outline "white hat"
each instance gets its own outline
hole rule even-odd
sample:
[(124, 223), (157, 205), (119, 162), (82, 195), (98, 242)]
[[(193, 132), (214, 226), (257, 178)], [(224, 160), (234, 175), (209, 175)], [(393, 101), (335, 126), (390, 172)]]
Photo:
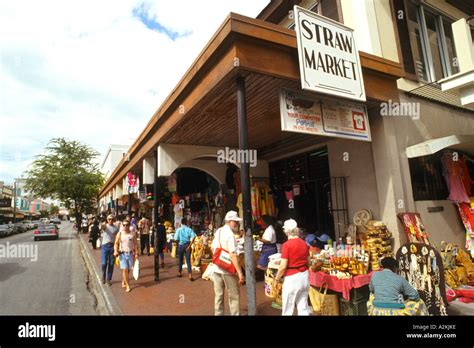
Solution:
[(230, 210), (232, 211), (228, 211), (225, 217), (225, 221), (237, 221), (239, 222), (243, 220), (239, 217), (237, 212)]
[(293, 219), (289, 219), (284, 222), (283, 229), (286, 232), (288, 232), (297, 228), (297, 222)]

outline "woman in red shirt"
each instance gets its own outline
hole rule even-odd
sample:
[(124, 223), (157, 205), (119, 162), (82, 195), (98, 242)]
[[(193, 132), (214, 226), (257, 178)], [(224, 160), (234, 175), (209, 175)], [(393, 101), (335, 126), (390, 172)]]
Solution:
[(285, 275), (282, 291), (282, 315), (292, 315), (296, 306), (299, 315), (309, 315), (308, 296), (310, 286), (309, 281), (308, 265), (309, 257), (309, 248), (305, 241), (299, 237), (299, 230), (295, 220), (291, 219), (285, 221), (283, 228), (288, 237), (288, 241), (283, 244), (282, 249), (281, 261), (279, 269), (275, 278), (275, 287), (284, 274)]

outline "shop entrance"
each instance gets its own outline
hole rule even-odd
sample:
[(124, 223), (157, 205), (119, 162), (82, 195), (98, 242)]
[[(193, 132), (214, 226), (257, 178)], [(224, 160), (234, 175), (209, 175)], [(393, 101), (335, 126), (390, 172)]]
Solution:
[[(327, 147), (319, 149), (270, 163), (270, 182), (276, 198), (276, 205), (278, 209), (278, 220), (295, 219), (300, 227), (310, 233), (326, 233), (334, 239), (338, 234), (339, 225), (347, 224), (347, 208), (345, 192), (345, 178), (331, 178), (330, 173)], [(332, 195), (338, 195), (337, 199)]]

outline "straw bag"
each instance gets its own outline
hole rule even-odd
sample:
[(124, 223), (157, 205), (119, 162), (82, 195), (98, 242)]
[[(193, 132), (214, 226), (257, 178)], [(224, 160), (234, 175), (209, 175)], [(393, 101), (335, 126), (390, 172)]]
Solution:
[(316, 315), (327, 316), (335, 315), (334, 316), (339, 315), (339, 303), (337, 295), (331, 294), (327, 295), (328, 285), (323, 283), (318, 292), (318, 290), (310, 286), (309, 293), (310, 301), (312, 305), (314, 311)]
[(177, 244), (178, 243), (174, 242), (172, 244), (171, 256), (172, 258), (176, 258), (177, 256)]

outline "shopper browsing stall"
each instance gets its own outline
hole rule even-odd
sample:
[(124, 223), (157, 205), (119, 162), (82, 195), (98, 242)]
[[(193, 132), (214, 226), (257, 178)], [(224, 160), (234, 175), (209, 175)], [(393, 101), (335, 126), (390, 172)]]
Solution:
[(213, 258), (215, 267), (212, 279), (214, 283), (215, 301), (215, 315), (224, 315), (224, 291), (226, 288), (228, 292), (230, 315), (240, 315), (240, 298), (239, 284), (244, 284), (244, 276), (236, 253), (237, 247), (234, 232), (239, 232), (239, 222), (242, 220), (235, 211), (228, 211), (225, 217), (225, 225), (216, 231), (212, 245), (212, 250), (215, 256), (222, 251), (229, 254), (231, 263), (227, 269), (217, 265)]
[(290, 219), (285, 221), (283, 228), (288, 237), (288, 241), (283, 244), (280, 266), (274, 281), (274, 286), (276, 287), (281, 278), (285, 275), (282, 291), (282, 315), (292, 315), (296, 306), (298, 315), (309, 315), (308, 301), (309, 287), (310, 287), (309, 280), (308, 264), (309, 258), (309, 248), (304, 240), (299, 237), (300, 231), (297, 226), (297, 221)]
[(272, 217), (268, 215), (264, 215), (262, 218), (263, 222), (262, 221), (262, 226), (265, 230), (261, 238), (256, 239), (260, 242), (263, 243), (260, 258), (259, 258), (257, 267), (262, 270), (266, 270), (269, 262), (269, 256), (277, 253), (276, 238), (276, 232), (273, 225), (274, 221)]
[(188, 276), (191, 281), (193, 281), (192, 275), (191, 254), (191, 246), (193, 243), (196, 236), (195, 232), (187, 226), (188, 222), (186, 218), (183, 218), (181, 222), (181, 227), (177, 229), (175, 235), (175, 239), (178, 244), (178, 262), (179, 272), (178, 277), (182, 277), (182, 271), (183, 259), (185, 256), (188, 270)]
[(418, 292), (410, 285), (406, 279), (396, 274), (398, 267), (398, 263), (393, 257), (387, 257), (381, 260), (383, 271), (375, 272), (372, 276), (369, 288), (372, 294), (367, 306), (368, 310), (368, 315), (380, 315), (384, 316), (399, 315), (429, 315), (424, 303), (420, 298)]

